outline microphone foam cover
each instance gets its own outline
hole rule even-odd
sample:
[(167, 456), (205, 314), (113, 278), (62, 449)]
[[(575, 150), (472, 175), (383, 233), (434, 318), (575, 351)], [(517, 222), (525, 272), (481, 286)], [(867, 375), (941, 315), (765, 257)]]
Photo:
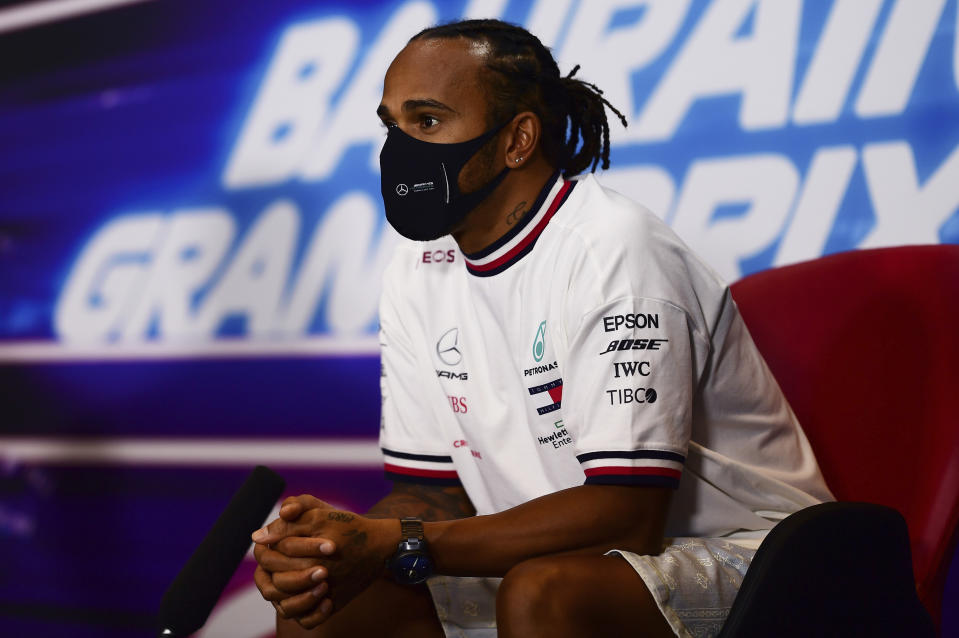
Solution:
[(257, 466), (232, 498), (211, 529), (170, 585), (163, 597), (158, 616), (161, 636), (186, 636), (195, 632), (204, 624), (223, 590), (251, 546), (251, 533), (261, 527), (285, 488), (285, 482), (281, 476), (264, 466)]

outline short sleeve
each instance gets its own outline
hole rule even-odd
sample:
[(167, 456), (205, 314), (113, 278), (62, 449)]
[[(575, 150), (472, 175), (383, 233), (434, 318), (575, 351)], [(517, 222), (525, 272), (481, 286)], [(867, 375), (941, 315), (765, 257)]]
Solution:
[(708, 342), (695, 333), (685, 311), (668, 301), (639, 297), (623, 297), (603, 304), (584, 314), (569, 342), (563, 409), (566, 423), (574, 435), (576, 456), (586, 476), (585, 484), (612, 484), (678, 487), (685, 460), (691, 432), (693, 398), (697, 381), (697, 350), (708, 349)]
[[(411, 341), (411, 337), (404, 328), (403, 318), (392, 301), (388, 284), (384, 288), (380, 306), (381, 392), (381, 419), (380, 444), (384, 457), (386, 479), (410, 483), (456, 486), (461, 484), (448, 449), (442, 444), (445, 440), (441, 428), (427, 402), (425, 384), (435, 382), (419, 368)], [(413, 316), (406, 316), (405, 321), (414, 321)]]

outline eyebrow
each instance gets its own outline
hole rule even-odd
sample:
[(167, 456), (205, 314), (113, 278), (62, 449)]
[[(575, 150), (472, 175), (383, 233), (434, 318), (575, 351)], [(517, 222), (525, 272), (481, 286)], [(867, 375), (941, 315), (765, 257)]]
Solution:
[[(458, 113), (455, 109), (439, 101), (427, 98), (411, 99), (404, 102), (402, 106), (402, 111), (412, 111), (421, 108), (429, 108), (446, 111), (452, 113)], [(390, 111), (384, 104), (380, 104), (375, 111), (380, 118), (385, 118), (390, 116)]]

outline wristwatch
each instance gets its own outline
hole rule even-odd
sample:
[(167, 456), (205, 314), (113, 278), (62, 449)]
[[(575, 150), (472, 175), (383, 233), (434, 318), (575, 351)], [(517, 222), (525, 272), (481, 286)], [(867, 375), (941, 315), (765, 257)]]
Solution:
[(401, 518), (401, 530), (402, 538), (395, 553), (387, 562), (387, 567), (396, 581), (401, 584), (418, 584), (423, 582), (433, 574), (433, 564), (424, 535), (423, 520), (413, 517)]

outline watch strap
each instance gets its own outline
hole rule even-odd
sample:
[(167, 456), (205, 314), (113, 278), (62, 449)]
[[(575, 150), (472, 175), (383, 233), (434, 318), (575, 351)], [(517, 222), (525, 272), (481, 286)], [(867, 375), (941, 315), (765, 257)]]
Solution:
[(401, 533), (403, 541), (416, 540), (422, 543), (425, 539), (423, 523), (422, 519), (415, 517), (405, 517), (400, 519), (401, 525)]

